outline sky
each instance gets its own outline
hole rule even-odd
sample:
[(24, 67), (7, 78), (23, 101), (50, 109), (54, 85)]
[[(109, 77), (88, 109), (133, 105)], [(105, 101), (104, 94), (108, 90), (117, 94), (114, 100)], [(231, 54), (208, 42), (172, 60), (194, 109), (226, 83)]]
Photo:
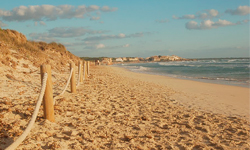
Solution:
[(0, 27), (3, 29), (11, 29), (16, 30), (24, 34), (28, 40), (36, 41), (55, 42), (64, 44), (68, 51), (80, 57), (147, 57), (155, 55), (176, 55), (185, 58), (207, 58), (230, 57), (249, 57), (249, 12), (250, 14), (249, 0), (177, 0), (173, 1), (167, 0), (77, 0), (45, 0), (41, 1), (21, 0), (14, 0), (8, 1), (4, 0), (0, 0)]

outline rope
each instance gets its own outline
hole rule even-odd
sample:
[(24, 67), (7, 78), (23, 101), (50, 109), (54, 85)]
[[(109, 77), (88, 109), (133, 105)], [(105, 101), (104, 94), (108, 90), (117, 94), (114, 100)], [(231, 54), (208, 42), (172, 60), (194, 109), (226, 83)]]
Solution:
[(78, 71), (78, 82), (76, 86), (76, 87), (80, 85), (80, 79), (81, 67), (81, 63), (78, 68), (79, 68)]
[(59, 95), (63, 95), (67, 88), (70, 82), (71, 77), (73, 73), (73, 68), (72, 68), (68, 79), (66, 85), (64, 89)]
[(30, 131), (33, 125), (34, 124), (39, 111), (45, 91), (47, 78), (48, 77), (47, 73), (44, 73), (42, 84), (42, 86), (39, 97), (38, 96), (38, 100), (34, 111), (31, 119), (27, 127), (24, 132), (23, 132), (21, 136), (19, 136), (17, 140), (5, 149), (6, 150), (13, 150), (17, 148), (22, 141), (26, 138)]
[(62, 92), (58, 95), (54, 97), (53, 103), (55, 106), (56, 97), (61, 96), (59, 95), (63, 95), (67, 88), (70, 82), (71, 77), (73, 73), (73, 68), (72, 68), (69, 76), (65, 87)]
[[(22, 141), (26, 138), (34, 124), (38, 114), (40, 106), (41, 106), (42, 100), (45, 92), (47, 77), (48, 79), (48, 74), (46, 73), (44, 73), (40, 95), (39, 95), (35, 109), (33, 113), (30, 121), (27, 127), (24, 132), (23, 132), (21, 136), (19, 136), (17, 140), (5, 149), (6, 150), (13, 150), (17, 148), (17, 146), (19, 146)], [(63, 91), (57, 96), (63, 95), (66, 90), (70, 82), (71, 77), (73, 73), (73, 68), (72, 68), (68, 79), (65, 87)], [(78, 74), (78, 80), (77, 87), (80, 83), (80, 76), (81, 70), (80, 72), (81, 65), (80, 63)], [(84, 69), (84, 79), (85, 77), (85, 67)], [(55, 96), (54, 98), (54, 105), (55, 103)], [(88, 68), (89, 70), (89, 67)]]

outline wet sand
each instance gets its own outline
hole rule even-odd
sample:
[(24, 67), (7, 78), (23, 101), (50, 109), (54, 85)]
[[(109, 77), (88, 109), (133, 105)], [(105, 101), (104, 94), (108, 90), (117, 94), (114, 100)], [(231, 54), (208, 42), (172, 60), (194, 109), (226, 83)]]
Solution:
[(123, 76), (160, 85), (164, 86), (174, 91), (174, 92), (169, 98), (175, 100), (188, 107), (210, 112), (215, 113), (224, 114), (228, 116), (236, 116), (250, 120), (250, 88), (235, 86), (218, 84), (208, 83), (190, 80), (181, 79), (164, 76), (156, 75), (145, 74), (132, 72), (126, 69), (117, 67), (113, 67), (117, 73)]

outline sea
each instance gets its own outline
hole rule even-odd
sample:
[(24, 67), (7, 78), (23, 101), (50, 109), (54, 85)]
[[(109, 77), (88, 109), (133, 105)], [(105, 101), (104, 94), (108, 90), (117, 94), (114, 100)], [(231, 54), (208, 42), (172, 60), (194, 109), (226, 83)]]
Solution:
[(195, 61), (180, 61), (158, 62), (136, 63), (129, 63), (117, 64), (117, 66), (128, 69), (133, 72), (151, 74), (167, 76), (171, 77), (197, 81), (204, 82), (237, 86), (246, 87), (250, 88), (250, 58), (211, 58), (207, 59), (198, 59)]

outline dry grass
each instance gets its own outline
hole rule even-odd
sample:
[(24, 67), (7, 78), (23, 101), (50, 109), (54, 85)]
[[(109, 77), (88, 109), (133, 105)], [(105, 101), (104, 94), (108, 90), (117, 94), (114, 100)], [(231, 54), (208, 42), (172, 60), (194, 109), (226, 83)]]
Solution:
[(64, 45), (63, 45), (59, 43), (54, 42), (47, 44), (49, 43), (43, 42), (38, 42), (26, 40), (26, 38), (23, 34), (16, 32), (18, 31), (10, 30), (4, 30), (0, 28), (0, 42), (8, 43), (8, 44), (11, 48), (20, 49), (20, 51), (21, 53), (23, 49), (29, 51), (33, 53), (34, 52), (49, 50), (53, 50), (59, 52), (65, 52), (67, 51)]
[(18, 59), (23, 58), (32, 61), (34, 65), (38, 67), (42, 64), (50, 64), (52, 67), (57, 68), (61, 66), (65, 66), (70, 60), (73, 60), (77, 66), (77, 64), (78, 60), (82, 60), (68, 51), (67, 51), (64, 45), (54, 42), (49, 43), (43, 42), (39, 42), (31, 41), (27, 40), (25, 36), (17, 31), (11, 30), (8, 29), (4, 30), (0, 28), (0, 62), (2, 62), (2, 64), (15, 67), (16, 66), (14, 61), (10, 61), (12, 60), (6, 56), (10, 55), (12, 53), (8, 49), (12, 49), (17, 51), (17, 54), (12, 55)]
[(1, 49), (1, 54), (4, 55), (9, 55), (10, 53), (10, 51), (8, 49), (4, 48)]
[(10, 64), (10, 57), (6, 57), (1, 59), (1, 63), (7, 66), (11, 65)]

